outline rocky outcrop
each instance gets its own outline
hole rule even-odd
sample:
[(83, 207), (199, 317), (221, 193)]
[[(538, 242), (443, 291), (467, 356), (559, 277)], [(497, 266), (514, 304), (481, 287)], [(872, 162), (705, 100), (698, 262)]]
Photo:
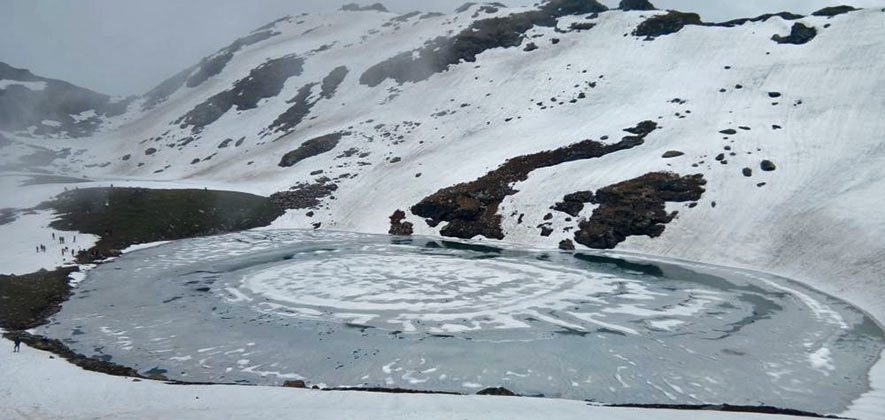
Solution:
[(615, 152), (632, 148), (642, 144), (645, 137), (658, 126), (654, 121), (645, 121), (625, 130), (633, 135), (624, 137), (618, 143), (606, 144), (590, 140), (585, 140), (565, 147), (510, 159), (496, 169), (476, 180), (443, 189), (426, 198), (411, 208), (413, 214), (427, 218), (427, 224), (433, 227), (442, 222), (449, 223), (439, 231), (441, 235), (468, 239), (479, 235), (494, 239), (503, 239), (504, 235), (501, 226), (501, 218), (497, 213), (498, 207), (504, 198), (517, 192), (510, 186), (515, 183), (527, 179), (529, 173), (539, 168), (555, 166), (567, 162), (596, 158)]
[(642, 37), (646, 40), (652, 40), (657, 37), (678, 32), (686, 25), (702, 25), (703, 23), (699, 15), (695, 13), (685, 13), (677, 11), (669, 11), (668, 13), (654, 16), (640, 23), (632, 33), (635, 36)]
[(361, 6), (356, 3), (351, 3), (343, 5), (340, 9), (342, 11), (367, 11), (386, 12), (390, 12), (384, 5), (380, 3), (376, 3), (369, 5), (365, 6)]
[(541, 5), (538, 9), (506, 16), (474, 21), (469, 27), (452, 37), (439, 37), (426, 43), (424, 47), (396, 55), (369, 68), (360, 76), (360, 83), (372, 87), (376, 86), (388, 79), (392, 79), (399, 83), (423, 81), (455, 64), (462, 62), (475, 62), (478, 54), (493, 48), (507, 48), (521, 46), (525, 33), (534, 26), (555, 27), (558, 17), (606, 11), (607, 7), (594, 0), (551, 0)]
[(810, 27), (798, 22), (792, 26), (790, 34), (786, 36), (782, 36), (778, 34), (773, 35), (771, 39), (777, 43), (782, 44), (788, 44), (801, 45), (807, 43), (816, 37), (817, 31), (814, 27)]
[(290, 167), (295, 165), (303, 160), (332, 150), (336, 147), (343, 136), (351, 134), (346, 132), (337, 132), (314, 138), (303, 142), (298, 148), (287, 153), (282, 157), (278, 165), (281, 167)]
[(665, 202), (682, 202), (699, 200), (704, 192), (703, 186), (706, 182), (701, 175), (680, 176), (673, 173), (656, 172), (647, 174), (637, 178), (602, 188), (596, 192), (593, 203), (598, 205), (589, 219), (581, 222), (575, 235), (575, 241), (590, 248), (603, 249), (613, 249), (629, 236), (640, 235), (656, 237), (663, 233), (666, 224), (676, 216), (676, 212), (666, 213)]
[(648, 0), (621, 0), (618, 7), (620, 10), (627, 11), (639, 10), (642, 11), (652, 10), (656, 10), (655, 6)]
[(337, 185), (327, 178), (323, 177), (312, 183), (300, 183), (292, 187), (286, 191), (276, 193), (271, 195), (270, 199), (276, 207), (283, 209), (316, 209), (320, 204), (322, 199), (329, 196), (338, 189)]
[(483, 395), (506, 396), (514, 396), (518, 395), (504, 387), (492, 387), (486, 388), (481, 390), (477, 392), (477, 395)]
[(860, 10), (851, 6), (843, 5), (839, 6), (828, 7), (821, 9), (812, 13), (813, 16), (820, 16), (831, 17), (855, 11)]
[(584, 207), (585, 202), (586, 203), (592, 202), (594, 195), (592, 191), (581, 191), (569, 194), (568, 194), (563, 197), (563, 201), (556, 203), (553, 207), (554, 210), (562, 212), (574, 217), (577, 217)]
[(182, 128), (190, 126), (195, 134), (201, 132), (205, 126), (214, 122), (233, 107), (240, 111), (256, 108), (260, 100), (277, 96), (283, 88), (286, 81), (291, 77), (300, 75), (303, 70), (304, 59), (294, 55), (288, 55), (278, 58), (269, 60), (251, 71), (248, 76), (237, 81), (231, 89), (216, 94), (194, 108), (175, 122)]
[(406, 222), (402, 221), (406, 218), (406, 213), (402, 210), (397, 209), (390, 217), (390, 228), (388, 233), (391, 235), (408, 236), (413, 234), (413, 224), (410, 222)]

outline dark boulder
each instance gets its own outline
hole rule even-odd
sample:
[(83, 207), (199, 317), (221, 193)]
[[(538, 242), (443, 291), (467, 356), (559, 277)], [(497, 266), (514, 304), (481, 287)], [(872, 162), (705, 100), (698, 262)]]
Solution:
[(503, 387), (493, 387), (487, 388), (479, 391), (476, 395), (485, 395), (506, 396), (516, 396), (516, 394), (509, 390)]
[(761, 169), (764, 171), (768, 172), (776, 170), (776, 165), (770, 160), (763, 160), (760, 165)]
[(563, 239), (559, 244), (559, 249), (566, 250), (575, 250), (575, 247), (574, 242), (570, 239)]
[(684, 154), (684, 153), (680, 151), (671, 150), (666, 152), (662, 155), (662, 158), (673, 158), (677, 157), (685, 155)]
[(809, 27), (797, 22), (791, 27), (791, 33), (787, 36), (782, 36), (778, 34), (773, 35), (771, 39), (777, 43), (782, 44), (790, 44), (799, 45), (804, 44), (812, 40), (817, 34), (817, 30), (813, 27)]

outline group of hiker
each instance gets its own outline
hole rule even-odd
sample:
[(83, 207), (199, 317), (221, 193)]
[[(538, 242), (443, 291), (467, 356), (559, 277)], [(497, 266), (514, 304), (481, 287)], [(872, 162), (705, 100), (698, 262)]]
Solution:
[[(70, 247), (65, 246), (60, 250), (62, 257), (69, 255), (74, 258), (76, 252), (82, 252), (82, 249), (76, 250)], [(67, 239), (63, 236), (58, 236), (52, 231), (51, 236), (52, 240), (57, 240), (59, 244), (64, 245)], [(45, 253), (47, 249), (44, 244), (35, 245), (35, 249), (37, 253)], [(72, 243), (76, 243), (77, 238), (75, 234), (72, 239)]]

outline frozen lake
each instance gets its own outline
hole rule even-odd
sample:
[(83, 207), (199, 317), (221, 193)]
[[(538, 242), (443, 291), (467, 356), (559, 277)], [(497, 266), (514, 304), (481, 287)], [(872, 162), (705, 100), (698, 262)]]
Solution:
[(621, 403), (705, 403), (760, 404), (826, 413), (839, 412), (868, 388), (867, 373), (885, 344), (882, 331), (868, 316), (845, 303), (785, 279), (721, 267), (574, 253), (507, 248), (429, 238), (298, 231), (258, 231), (179, 241), (133, 252), (91, 271), (52, 322), (37, 332), (65, 341), (74, 350), (177, 380), (277, 384), (291, 378), (331, 386), (381, 386), (471, 393), (486, 387), (503, 386), (520, 394)]

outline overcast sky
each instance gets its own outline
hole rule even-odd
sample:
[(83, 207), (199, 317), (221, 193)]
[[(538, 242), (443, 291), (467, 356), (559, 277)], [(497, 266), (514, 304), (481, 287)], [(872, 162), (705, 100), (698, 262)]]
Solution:
[[(41, 76), (61, 79), (104, 93), (116, 95), (142, 94), (169, 76), (187, 67), (261, 25), (288, 14), (334, 10), (354, 0), (0, 0), (0, 60), (16, 67), (28, 69)], [(659, 0), (653, 2), (660, 8), (699, 12), (706, 21), (719, 21), (786, 10), (806, 14), (826, 6), (841, 4), (849, 4), (861, 7), (885, 7), (885, 0)], [(405, 12), (415, 10), (450, 12), (467, 0), (381, 0), (390, 10)], [(534, 0), (499, 0), (509, 6), (530, 5)], [(618, 0), (601, 0), (607, 5), (616, 6)]]

